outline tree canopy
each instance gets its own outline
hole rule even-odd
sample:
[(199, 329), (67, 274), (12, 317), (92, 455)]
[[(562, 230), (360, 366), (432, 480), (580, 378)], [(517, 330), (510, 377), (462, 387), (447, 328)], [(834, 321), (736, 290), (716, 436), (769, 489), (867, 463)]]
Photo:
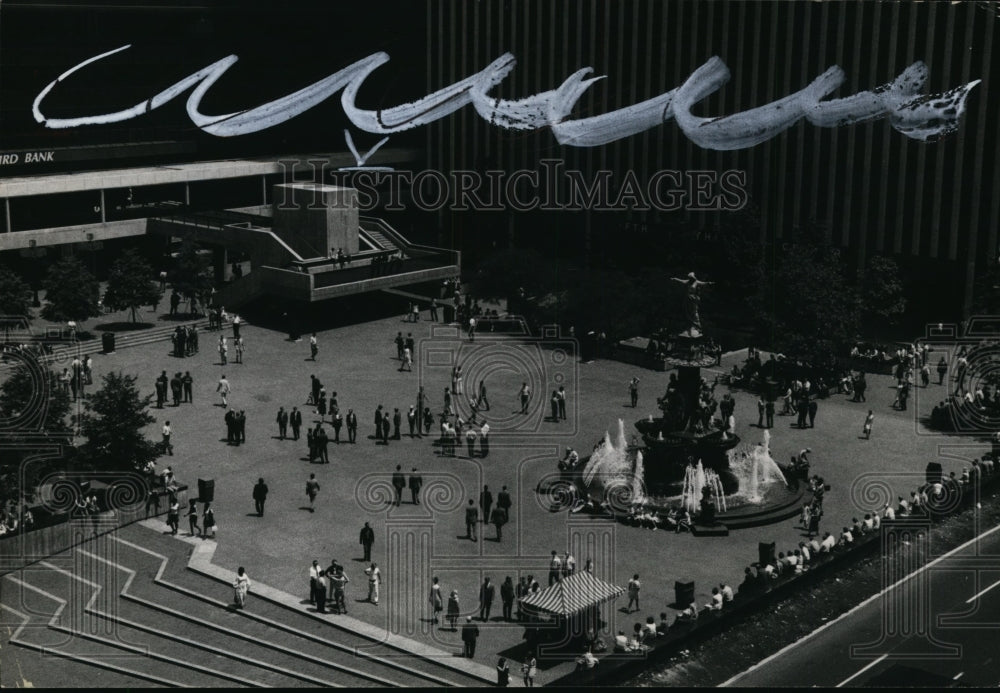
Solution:
[(136, 311), (140, 306), (156, 304), (163, 294), (158, 285), (153, 279), (153, 269), (135, 250), (127, 250), (111, 267), (104, 299), (105, 305), (114, 310), (130, 309), (132, 322), (136, 322)]
[(32, 293), (30, 287), (14, 272), (6, 267), (0, 266), (0, 325), (6, 333), (12, 326), (26, 324), (30, 322), (32, 315), (30, 310), (31, 306)]
[(73, 257), (68, 257), (51, 266), (43, 283), (43, 287), (46, 291), (46, 304), (42, 309), (42, 316), (53, 321), (73, 321), (82, 322), (100, 313), (99, 304), (99, 283), (80, 261)]
[(143, 429), (156, 420), (148, 411), (152, 395), (141, 396), (136, 385), (137, 377), (113, 372), (104, 376), (102, 388), (94, 393), (86, 405), (87, 410), (82, 419), (81, 431), (87, 440), (80, 448), (81, 459), (92, 468), (103, 470), (143, 470), (148, 462), (156, 459), (160, 453), (156, 445), (145, 436)]
[(180, 247), (172, 269), (168, 273), (168, 280), (172, 287), (181, 295), (190, 300), (198, 298), (204, 303), (213, 288), (213, 273), (209, 262), (199, 251), (197, 244), (189, 240), (184, 240)]

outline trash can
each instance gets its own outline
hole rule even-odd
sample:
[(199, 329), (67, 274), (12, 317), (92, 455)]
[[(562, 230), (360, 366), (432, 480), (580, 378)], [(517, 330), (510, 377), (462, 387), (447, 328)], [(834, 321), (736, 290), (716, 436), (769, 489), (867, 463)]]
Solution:
[(685, 582), (675, 581), (675, 608), (680, 609), (684, 609), (694, 603), (694, 596), (695, 582)]
[(110, 332), (105, 332), (102, 336), (103, 353), (110, 354), (115, 352), (115, 334)]
[(197, 482), (198, 486), (198, 500), (204, 503), (208, 502), (209, 503), (214, 501), (214, 479), (209, 479), (207, 480), (198, 478)]

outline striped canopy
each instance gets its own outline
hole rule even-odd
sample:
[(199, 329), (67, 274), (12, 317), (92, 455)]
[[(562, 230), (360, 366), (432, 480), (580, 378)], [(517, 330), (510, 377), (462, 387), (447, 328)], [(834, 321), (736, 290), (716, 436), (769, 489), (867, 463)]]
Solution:
[(544, 589), (520, 599), (521, 605), (532, 611), (548, 613), (561, 616), (568, 616), (617, 597), (625, 592), (624, 588), (607, 583), (595, 577), (589, 572), (579, 571)]

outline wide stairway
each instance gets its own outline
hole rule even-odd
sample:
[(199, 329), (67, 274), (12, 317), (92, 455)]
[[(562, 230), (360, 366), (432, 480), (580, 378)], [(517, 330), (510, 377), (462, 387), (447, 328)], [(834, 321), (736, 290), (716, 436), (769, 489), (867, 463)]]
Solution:
[(322, 617), (251, 591), (246, 610), (233, 609), (231, 585), (187, 567), (192, 545), (135, 524), (0, 578), (0, 670), (6, 671), (0, 685), (81, 685), (84, 680), (94, 687), (149, 686), (262, 687), (321, 686), (345, 687), (480, 686), (490, 682), (451, 653), (421, 656), (354, 632), (337, 623), (336, 617)]

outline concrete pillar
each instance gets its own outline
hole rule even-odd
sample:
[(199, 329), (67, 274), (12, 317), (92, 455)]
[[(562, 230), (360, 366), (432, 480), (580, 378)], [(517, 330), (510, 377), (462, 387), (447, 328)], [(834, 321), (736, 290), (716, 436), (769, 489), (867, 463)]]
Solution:
[(312, 183), (285, 183), (274, 185), (273, 231), (286, 243), (304, 258), (331, 257), (331, 248), (343, 248), (346, 254), (356, 255), (359, 247), (359, 215), (356, 189)]

